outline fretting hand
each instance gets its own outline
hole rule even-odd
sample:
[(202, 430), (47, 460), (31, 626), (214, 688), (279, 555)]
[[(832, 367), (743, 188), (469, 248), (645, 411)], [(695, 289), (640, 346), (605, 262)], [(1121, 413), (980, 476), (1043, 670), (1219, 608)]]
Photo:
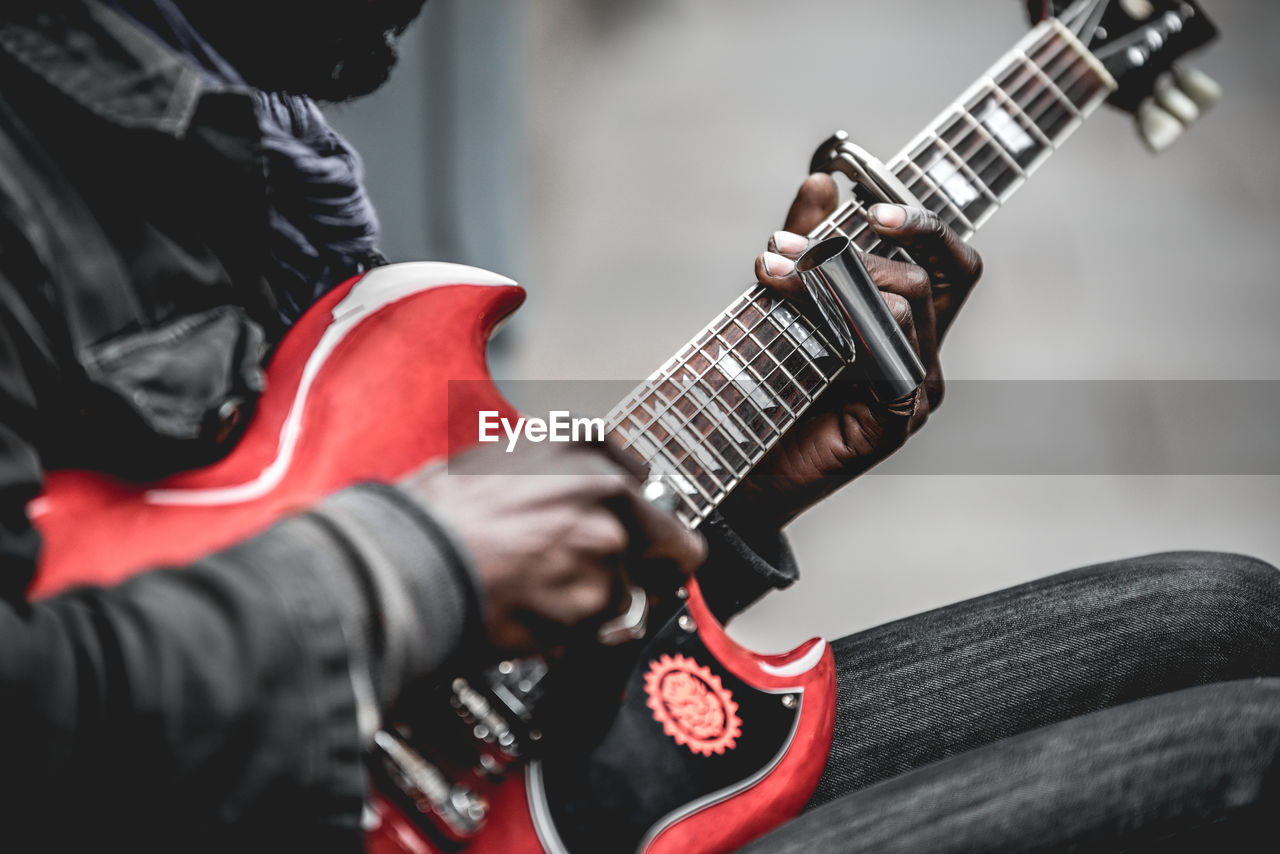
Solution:
[[(982, 258), (931, 211), (894, 205), (876, 205), (869, 210), (868, 223), (879, 236), (904, 248), (923, 266), (867, 255), (862, 259), (891, 311), (928, 371), (909, 415), (896, 414), (875, 401), (864, 384), (838, 382), (769, 453), (724, 505), (724, 514), (741, 530), (776, 530), (823, 497), (894, 453), (942, 401), (944, 382), (939, 357), (939, 345), (982, 271)], [(814, 174), (803, 183), (789, 212), (783, 229), (770, 239), (768, 251), (757, 257), (754, 270), (760, 283), (779, 296), (804, 299), (804, 289), (793, 263), (809, 244), (804, 235), (819, 225), (837, 206), (837, 189), (830, 175)]]

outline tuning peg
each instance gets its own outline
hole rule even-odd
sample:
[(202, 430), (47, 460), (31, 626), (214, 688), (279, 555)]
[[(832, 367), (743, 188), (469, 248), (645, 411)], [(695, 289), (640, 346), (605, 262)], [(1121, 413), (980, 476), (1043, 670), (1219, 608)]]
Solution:
[(1189, 125), (1196, 121), (1201, 115), (1201, 110), (1195, 101), (1178, 87), (1170, 74), (1166, 73), (1158, 78), (1155, 85), (1155, 99), (1159, 106), (1171, 114), (1184, 125)]
[(1153, 153), (1160, 153), (1170, 147), (1185, 130), (1185, 126), (1172, 114), (1156, 103), (1154, 97), (1148, 97), (1138, 106), (1137, 117), (1140, 136)]
[(1201, 112), (1208, 110), (1219, 100), (1223, 92), (1221, 85), (1208, 75), (1196, 69), (1175, 69), (1174, 74), (1178, 87), (1200, 108)]

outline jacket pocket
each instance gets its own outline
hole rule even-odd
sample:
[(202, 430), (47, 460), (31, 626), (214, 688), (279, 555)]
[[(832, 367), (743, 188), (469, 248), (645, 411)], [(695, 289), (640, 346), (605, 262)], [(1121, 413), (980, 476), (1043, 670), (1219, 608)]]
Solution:
[(147, 480), (212, 462), (228, 452), (244, 428), (265, 385), (261, 366), (265, 341), (262, 329), (237, 307), (223, 306), (197, 314), (183, 316), (156, 327), (119, 335), (80, 354), (90, 384), (89, 405), (85, 413), (91, 445), (99, 445), (96, 462), (108, 471), (133, 479)]

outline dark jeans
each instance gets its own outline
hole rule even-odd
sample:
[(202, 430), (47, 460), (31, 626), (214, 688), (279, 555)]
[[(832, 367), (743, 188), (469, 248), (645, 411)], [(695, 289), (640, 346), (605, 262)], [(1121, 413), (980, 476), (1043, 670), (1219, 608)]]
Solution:
[(1280, 680), (1265, 677), (1280, 675), (1280, 573), (1267, 564), (1242, 556), (1208, 553), (1171, 553), (1087, 567), (878, 627), (833, 643), (838, 670), (838, 713), (832, 753), (809, 812), (746, 849), (752, 852), (905, 852), (1079, 850), (1273, 849), (1280, 817)]

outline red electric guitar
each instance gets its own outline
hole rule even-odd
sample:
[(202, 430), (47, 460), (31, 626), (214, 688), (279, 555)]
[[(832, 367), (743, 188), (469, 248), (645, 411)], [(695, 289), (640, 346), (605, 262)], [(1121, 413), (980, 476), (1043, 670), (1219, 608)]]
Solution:
[[(784, 655), (760, 656), (735, 644), (712, 615), (695, 583), (689, 583), (674, 614), (650, 635), (623, 689), (621, 708), (594, 747), (558, 751), (548, 723), (573, 728), (572, 709), (538, 660), (504, 662), (486, 673), (458, 677), (443, 686), (440, 709), (398, 721), (378, 734), (371, 763), (376, 789), (366, 847), (380, 854), (556, 852), (705, 853), (731, 851), (799, 813), (823, 773), (834, 721), (834, 671), (830, 650), (817, 638)], [(108, 584), (150, 566), (181, 564), (258, 532), (278, 518), (356, 481), (391, 481), (477, 440), (477, 414), (484, 409), (515, 416), (490, 383), (484, 356), (489, 335), (524, 299), (515, 283), (480, 269), (424, 262), (379, 268), (328, 293), (288, 332), (268, 366), (269, 385), (240, 443), (221, 462), (142, 487), (87, 472), (53, 471), (30, 512), (46, 543), (32, 595), (48, 595), (76, 584)], [(1154, 150), (1164, 148), (1217, 97), (1216, 85), (1197, 72), (1172, 71), (1171, 61), (1215, 36), (1213, 27), (1193, 2), (1030, 2), (1035, 28), (887, 165), (837, 135), (820, 147), (812, 168), (845, 173), (855, 184), (853, 195), (812, 236), (845, 233), (865, 251), (888, 253), (860, 218), (864, 205), (884, 199), (924, 204), (967, 237), (1106, 99), (1137, 114), (1143, 137)], [(644, 462), (675, 502), (675, 512), (689, 526), (698, 526), (847, 366), (823, 324), (756, 287), (741, 296), (608, 415), (610, 436)]]

